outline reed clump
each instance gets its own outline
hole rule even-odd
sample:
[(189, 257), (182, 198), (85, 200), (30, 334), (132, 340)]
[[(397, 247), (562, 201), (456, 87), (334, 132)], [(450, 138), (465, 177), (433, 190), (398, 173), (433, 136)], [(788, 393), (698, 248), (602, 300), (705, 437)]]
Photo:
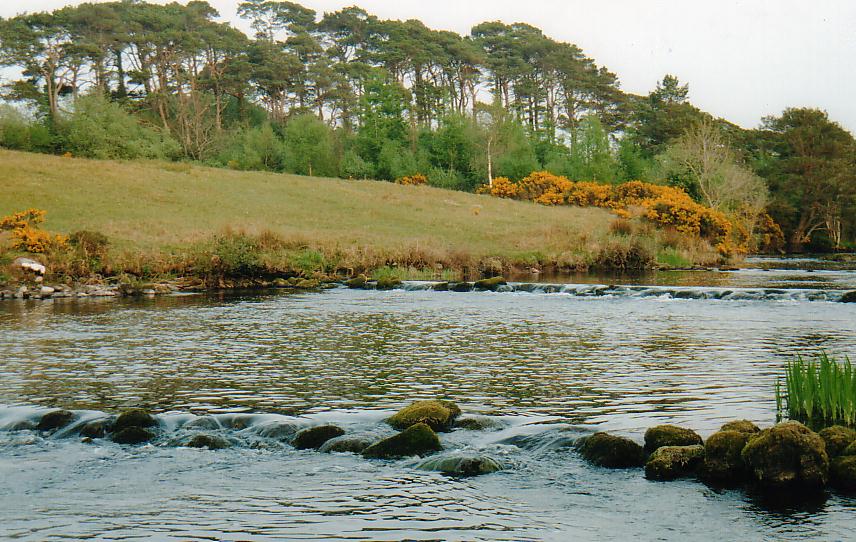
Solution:
[(822, 423), (826, 424), (839, 423), (852, 426), (856, 423), (856, 374), (849, 358), (845, 356), (844, 361), (838, 361), (822, 351), (815, 359), (808, 359), (798, 356), (787, 364), (784, 385), (778, 380), (776, 388), (777, 404), (780, 414), (784, 414), (791, 419), (802, 420), (808, 423)]

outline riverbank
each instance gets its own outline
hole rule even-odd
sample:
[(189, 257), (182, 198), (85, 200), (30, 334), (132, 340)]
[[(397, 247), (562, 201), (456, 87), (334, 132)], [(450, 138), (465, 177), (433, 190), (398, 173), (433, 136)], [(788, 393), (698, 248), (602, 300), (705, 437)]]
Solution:
[(423, 186), (402, 186), (387, 182), (338, 180), (256, 172), (243, 172), (156, 161), (99, 161), (0, 150), (3, 173), (0, 216), (31, 208), (46, 210), (45, 230), (71, 236), (67, 250), (54, 250), (36, 257), (48, 266), (48, 277), (60, 282), (113, 278), (148, 281), (192, 276), (213, 285), (233, 279), (346, 278), (362, 273), (377, 277), (390, 273), (399, 278), (474, 279), (498, 274), (579, 272), (591, 269), (621, 270), (720, 265), (721, 257), (707, 242), (658, 229), (640, 220), (623, 220), (602, 209), (545, 206)]

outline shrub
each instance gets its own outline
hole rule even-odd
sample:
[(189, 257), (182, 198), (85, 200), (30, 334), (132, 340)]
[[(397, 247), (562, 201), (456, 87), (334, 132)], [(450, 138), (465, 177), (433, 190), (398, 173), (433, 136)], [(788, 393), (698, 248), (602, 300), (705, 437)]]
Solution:
[(316, 271), (323, 271), (327, 266), (327, 261), (324, 255), (319, 251), (307, 248), (303, 248), (293, 255), (290, 259), (290, 264), (295, 270), (299, 270), (306, 274), (310, 274)]
[(615, 219), (610, 223), (609, 228), (610, 233), (617, 235), (626, 236), (630, 236), (633, 232), (633, 226), (629, 219), (624, 218), (620, 217)]
[(261, 275), (265, 269), (261, 256), (258, 240), (244, 233), (234, 233), (228, 232), (217, 236), (210, 241), (204, 244), (197, 255), (194, 267), (204, 275), (210, 278), (219, 277), (252, 277)]
[(42, 123), (28, 120), (22, 113), (10, 106), (4, 104), (0, 109), (0, 146), (15, 150), (38, 152), (49, 152), (53, 150), (54, 138), (49, 128)]
[(428, 183), (428, 179), (425, 175), (419, 174), (414, 174), (414, 175), (399, 177), (395, 182), (402, 185), (424, 185)]
[(55, 234), (42, 230), (38, 227), (44, 220), (47, 211), (36, 209), (28, 209), (0, 219), (0, 231), (10, 231), (12, 236), (12, 248), (32, 253), (44, 253), (54, 248), (65, 246), (67, 238), (61, 235)]
[(69, 235), (69, 244), (81, 252), (86, 259), (101, 260), (106, 257), (109, 241), (105, 234), (98, 232), (82, 230), (73, 233)]
[(593, 266), (597, 268), (626, 271), (639, 271), (652, 268), (655, 264), (655, 257), (653, 251), (639, 239), (621, 240), (616, 239), (611, 241), (598, 252), (594, 259)]

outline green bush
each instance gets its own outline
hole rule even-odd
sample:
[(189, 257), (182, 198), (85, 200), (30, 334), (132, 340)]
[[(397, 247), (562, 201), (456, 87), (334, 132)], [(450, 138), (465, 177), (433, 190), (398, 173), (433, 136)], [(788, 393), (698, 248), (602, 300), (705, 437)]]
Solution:
[(261, 256), (261, 250), (257, 239), (243, 233), (226, 233), (215, 237), (210, 241), (202, 246), (196, 257), (196, 269), (207, 277), (232, 277), (241, 278), (258, 276), (264, 273), (265, 268)]
[(284, 134), (287, 170), (292, 173), (315, 176), (326, 176), (330, 177), (338, 175), (339, 166), (334, 143), (334, 134), (332, 129), (315, 115), (305, 113), (290, 120), (285, 127)]
[(271, 125), (268, 123), (258, 127), (241, 129), (224, 136), (223, 148), (215, 161), (232, 169), (245, 170), (284, 171), (286, 162), (286, 147)]
[(172, 138), (156, 129), (145, 126), (118, 104), (111, 102), (102, 96), (93, 94), (78, 98), (74, 104), (73, 112), (61, 120), (58, 127), (60, 141), (62, 149), (78, 156), (102, 159), (129, 159), (144, 158), (171, 159), (180, 155), (180, 147)]
[(49, 152), (53, 150), (54, 138), (48, 127), (37, 121), (27, 119), (21, 112), (8, 105), (2, 105), (0, 109), (0, 146), (10, 149), (35, 152)]
[(296, 270), (300, 270), (307, 274), (317, 271), (323, 271), (327, 266), (327, 261), (323, 254), (315, 250), (305, 248), (292, 255), (290, 259), (290, 265)]

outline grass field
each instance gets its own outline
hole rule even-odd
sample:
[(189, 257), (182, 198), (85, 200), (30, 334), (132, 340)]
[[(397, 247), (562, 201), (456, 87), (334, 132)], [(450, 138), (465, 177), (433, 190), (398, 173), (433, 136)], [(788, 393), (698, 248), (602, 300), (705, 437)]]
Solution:
[(498, 257), (508, 262), (580, 260), (601, 250), (613, 240), (608, 229), (614, 217), (606, 211), (594, 208), (550, 207), (422, 186), (401, 186), (386, 182), (315, 178), (260, 172), (242, 172), (177, 163), (100, 161), (0, 150), (0, 216), (32, 207), (47, 210), (46, 229), (62, 233), (88, 229), (106, 234), (115, 250), (144, 252), (173, 252), (227, 230), (256, 234), (269, 230), (288, 242), (327, 251), (369, 250), (377, 253), (402, 254), (416, 250), (443, 261), (464, 253), (468, 258)]

